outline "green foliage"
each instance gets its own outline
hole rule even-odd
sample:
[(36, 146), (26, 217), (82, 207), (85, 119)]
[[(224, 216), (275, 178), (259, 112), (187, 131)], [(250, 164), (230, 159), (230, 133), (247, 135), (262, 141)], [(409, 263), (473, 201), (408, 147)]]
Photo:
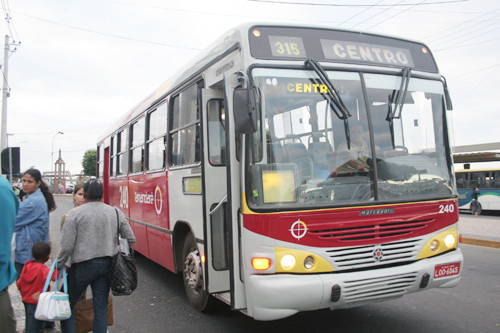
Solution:
[(96, 149), (90, 149), (85, 152), (83, 157), (82, 164), (84, 175), (89, 176), (96, 176), (97, 151)]

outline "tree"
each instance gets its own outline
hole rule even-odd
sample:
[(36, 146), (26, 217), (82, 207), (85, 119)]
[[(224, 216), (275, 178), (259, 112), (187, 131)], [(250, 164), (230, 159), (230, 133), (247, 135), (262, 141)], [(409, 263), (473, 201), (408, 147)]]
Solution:
[(96, 149), (88, 149), (84, 154), (82, 162), (82, 166), (84, 174), (84, 175), (91, 176), (96, 176), (97, 151)]

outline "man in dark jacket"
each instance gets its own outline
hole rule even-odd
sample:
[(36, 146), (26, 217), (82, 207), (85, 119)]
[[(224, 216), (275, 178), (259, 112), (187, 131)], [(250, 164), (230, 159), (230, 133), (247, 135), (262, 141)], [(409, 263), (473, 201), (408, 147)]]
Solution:
[(474, 187), (471, 195), (472, 199), (473, 199), (471, 203), (472, 213), (472, 215), (479, 215), (478, 209), (479, 207), (478, 199), (480, 192), (479, 193), (479, 189), (476, 185), (476, 187)]

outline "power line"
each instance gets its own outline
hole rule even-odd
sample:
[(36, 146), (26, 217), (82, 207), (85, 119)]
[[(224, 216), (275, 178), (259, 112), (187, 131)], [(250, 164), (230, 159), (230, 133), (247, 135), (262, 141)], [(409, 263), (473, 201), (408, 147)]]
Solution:
[[(432, 42), (442, 39), (446, 37), (454, 34), (468, 28), (467, 27), (466, 24), (471, 23), (476, 19), (481, 18), (485, 16), (491, 15), (492, 13), (496, 13), (500, 8), (498, 8), (494, 10), (487, 13), (483, 13), (478, 16), (475, 17), (464, 22), (460, 22), (455, 25), (454, 25), (449, 28), (443, 30), (428, 37), (431, 41)], [(450, 33), (446, 34), (443, 36), (432, 39), (431, 38), (449, 31), (451, 31)]]
[[(10, 6), (8, 0), (1, 0), (2, 9), (4, 14), (4, 18), (7, 24), (7, 28), (13, 40), (13, 44), (20, 44), (19, 39), (20, 41), (20, 39), (14, 24), (12, 21), (12, 18), (10, 14)], [(17, 40), (18, 42), (15, 41)]]
[(349, 22), (351, 19), (360, 15), (366, 11), (370, 10), (371, 9), (378, 4), (384, 1), (385, 0), (381, 0), (375, 4), (370, 6), (366, 8), (360, 12), (350, 17), (339, 24), (340, 26), (344, 24), (345, 23)]
[(374, 27), (391, 19), (402, 14), (407, 11), (417, 6), (425, 3), (427, 1), (425, 0), (424, 0), (419, 3), (420, 4), (415, 4), (414, 6), (408, 7), (403, 10), (402, 10), (391, 16), (382, 21), (370, 26), (367, 28), (368, 30)]
[[(249, 1), (267, 3), (281, 4), (290, 5), (299, 5), (316, 6), (339, 7), (371, 7), (375, 5), (363, 4), (330, 4), (320, 3), (298, 2), (287, 1), (267, 0), (247, 0)], [(419, 3), (409, 3), (403, 4), (400, 2), (396, 4), (383, 4), (381, 5), (377, 4), (376, 7), (388, 7), (401, 6), (401, 7), (405, 6), (426, 5), (439, 5), (444, 4), (464, 2), (468, 2), (470, 0), (446, 0), (444, 1), (436, 1), (424, 3), (425, 4)]]
[(487, 70), (491, 68), (493, 68), (500, 67), (500, 63), (496, 64), (485, 67), (480, 68), (476, 70), (460, 74), (461, 75), (457, 75), (450, 77), (447, 78), (449, 79), (453, 79), (459, 77), (470, 75), (475, 73)]
[(50, 20), (30, 15), (18, 12), (16, 12), (17, 14), (37, 20), (48, 23), (56, 25), (62, 26), (73, 29), (105, 36), (110, 37), (126, 40), (144, 43), (163, 46), (199, 51), (201, 51), (201, 48), (196, 48), (177, 45), (159, 42), (149, 41), (128, 37), (113, 34), (79, 27), (57, 22)]
[(484, 41), (473, 43), (457, 46), (452, 47), (448, 47), (439, 49), (434, 49), (433, 52), (437, 52), (442, 51), (459, 48), (467, 47), (476, 45), (480, 44), (489, 43), (500, 39), (500, 37), (498, 38), (496, 38)]
[[(360, 22), (359, 22), (350, 28), (353, 28), (362, 24), (373, 18), (382, 14), (391, 9), (395, 7), (397, 5), (393, 5), (376, 14), (371, 16)], [(400, 4), (406, 0), (402, 0), (397, 4)]]
[[(477, 29), (473, 29), (468, 32), (461, 35), (457, 37), (444, 42), (442, 43), (447, 44), (451, 44), (451, 45), (444, 47), (442, 47), (442, 49), (451, 48), (458, 46), (463, 43), (468, 41), (473, 40), (479, 37), (485, 36), (487, 34), (492, 31), (496, 31), (499, 27), (495, 27), (490, 29), (486, 31), (480, 32), (482, 30), (491, 26), (491, 25), (486, 25), (488, 26), (478, 27)], [(464, 39), (463, 38), (468, 35), (472, 35), (470, 34), (474, 34), (474, 35), (468, 38)], [(496, 22), (492, 25), (497, 25), (500, 22)], [(458, 42), (456, 41), (459, 40)]]

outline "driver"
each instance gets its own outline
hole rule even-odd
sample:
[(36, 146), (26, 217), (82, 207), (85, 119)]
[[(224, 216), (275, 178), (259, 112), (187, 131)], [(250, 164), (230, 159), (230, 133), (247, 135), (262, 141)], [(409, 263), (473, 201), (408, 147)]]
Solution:
[(350, 128), (350, 135), (351, 141), (349, 150), (347, 146), (347, 141), (341, 142), (337, 148), (337, 164), (336, 173), (337, 175), (349, 173), (366, 173), (370, 170), (366, 160), (371, 157), (371, 153), (370, 144), (368, 136), (368, 131), (364, 130), (360, 122), (356, 122)]

